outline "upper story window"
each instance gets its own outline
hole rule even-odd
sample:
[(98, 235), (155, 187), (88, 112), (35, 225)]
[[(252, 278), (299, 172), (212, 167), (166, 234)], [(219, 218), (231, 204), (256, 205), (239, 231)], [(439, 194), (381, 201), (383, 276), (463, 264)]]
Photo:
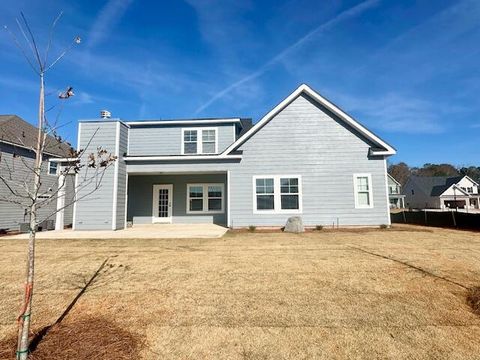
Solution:
[(271, 176), (254, 176), (254, 213), (300, 213), (302, 210), (301, 201), (302, 203), (301, 184), (301, 180), (300, 176), (280, 175), (273, 175)]
[(48, 174), (51, 175), (55, 175), (57, 174), (57, 170), (58, 164), (57, 162), (53, 162), (49, 161), (48, 164)]
[(355, 208), (373, 208), (372, 187), (371, 174), (354, 174), (354, 179), (355, 201)]
[(182, 131), (182, 154), (214, 154), (218, 152), (217, 128), (183, 128)]

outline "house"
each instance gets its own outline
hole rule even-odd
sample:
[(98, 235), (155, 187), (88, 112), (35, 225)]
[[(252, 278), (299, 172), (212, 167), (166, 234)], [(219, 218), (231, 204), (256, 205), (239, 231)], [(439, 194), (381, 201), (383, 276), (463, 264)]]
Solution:
[(394, 178), (389, 174), (387, 174), (388, 178), (388, 190), (390, 206), (392, 208), (404, 208), (405, 206), (405, 196), (406, 195), (402, 194), (401, 188), (402, 188), (400, 183)]
[[(213, 223), (235, 228), (253, 225), (259, 227), (281, 227), (291, 215), (300, 215), (307, 226), (338, 224), (345, 226), (376, 226), (390, 223), (386, 163), (387, 156), (395, 154), (395, 149), (363, 126), (339, 108), (306, 85), (301, 85), (251, 127), (251, 121), (240, 118), (231, 118), (135, 121), (107, 118), (79, 121), (78, 148), (102, 146), (118, 156), (118, 160), (105, 173), (102, 184), (93, 197), (83, 199), (75, 204), (73, 228), (77, 230), (104, 229), (123, 229), (129, 224), (174, 223)], [(90, 189), (78, 189), (79, 197)]]
[[(37, 141), (38, 129), (16, 115), (0, 115), (0, 230), (19, 230), (21, 223), (29, 223), (28, 206), (29, 200), (24, 186), (31, 188), (33, 181), (33, 171), (35, 156), (34, 150)], [(69, 145), (59, 141), (51, 136), (46, 136), (44, 158), (41, 169), (41, 184), (39, 200), (45, 204), (38, 212), (38, 218), (42, 220), (53, 220), (49, 223), (54, 225), (57, 217), (56, 211), (58, 176), (57, 178), (58, 164), (55, 160), (69, 155), (71, 149)], [(66, 193), (65, 198), (73, 199), (73, 184), (74, 176), (69, 176), (61, 190)], [(69, 206), (62, 213), (65, 223), (71, 224), (73, 215), (73, 206)], [(18, 195), (13, 195), (11, 190), (15, 191)]]
[(424, 209), (422, 208), (447, 209), (452, 208), (479, 209), (480, 200), (479, 185), (473, 180), (467, 176), (443, 177), (431, 177), (411, 176), (408, 180), (404, 187), (405, 200), (407, 207)]

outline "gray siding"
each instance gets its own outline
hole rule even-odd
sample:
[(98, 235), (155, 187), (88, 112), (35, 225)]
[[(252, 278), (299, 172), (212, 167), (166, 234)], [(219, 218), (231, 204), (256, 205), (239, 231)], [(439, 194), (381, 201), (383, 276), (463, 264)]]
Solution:
[[(300, 96), (290, 104), (242, 146), (243, 158), (240, 165), (232, 168), (231, 177), (231, 211), (232, 225), (244, 227), (250, 225), (263, 226), (284, 225), (290, 214), (253, 214), (253, 183), (252, 179), (254, 175), (276, 175), (289, 174), (302, 176), (303, 196), (303, 222), (308, 225), (330, 225), (338, 220), (341, 225), (377, 225), (389, 223), (388, 202), (386, 187), (385, 159), (368, 157), (370, 145), (351, 130), (346, 128), (340, 120), (305, 96)], [(370, 209), (355, 209), (353, 177), (353, 173), (370, 173), (372, 178), (374, 207)]]
[[(0, 174), (5, 177), (11, 179), (7, 181), (15, 190), (23, 196), (26, 196), (26, 191), (22, 189), (24, 183), (32, 189), (33, 183), (33, 172), (28, 168), (33, 168), (35, 155), (32, 151), (2, 143), (0, 143)], [(4, 183), (0, 181), (0, 229), (18, 230), (21, 222), (29, 222), (29, 216), (24, 216), (25, 211), (29, 206), (29, 200), (13, 196)], [(38, 210), (38, 222), (49, 219), (55, 221), (56, 202), (56, 191), (58, 184), (58, 180), (57, 176), (48, 174), (48, 157), (42, 162), (41, 179), (42, 184), (41, 193), (52, 193), (52, 198)], [(71, 195), (72, 187), (67, 188), (67, 196)], [(7, 200), (21, 202), (23, 204), (15, 204)], [(72, 211), (71, 207), (66, 210)], [(51, 189), (51, 191), (46, 190)]]
[(118, 166), (118, 173), (117, 200), (116, 223), (116, 229), (120, 229), (124, 228), (125, 224), (125, 206), (127, 186), (127, 179), (126, 164), (123, 158), (123, 154), (127, 153), (128, 143), (128, 129), (123, 123), (119, 123), (120, 129), (118, 149), (118, 159), (115, 165)]
[[(77, 176), (77, 194), (78, 200), (76, 204), (75, 219), (74, 228), (78, 230), (95, 230), (99, 229), (108, 230), (112, 230), (113, 198), (113, 186), (114, 182), (115, 166), (111, 165), (106, 169), (99, 169), (97, 174), (95, 169), (83, 167)], [(104, 121), (102, 122), (84, 122), (80, 123), (80, 141), (79, 148), (86, 149), (80, 160), (84, 165), (89, 153), (95, 153), (98, 146), (102, 147), (112, 154), (115, 153), (116, 146), (115, 142), (116, 134), (117, 121)], [(95, 190), (95, 182), (100, 182), (99, 188)], [(95, 181), (88, 181), (93, 178)]]
[[(213, 223), (226, 226), (226, 213), (227, 195), (226, 174), (183, 174), (181, 175), (152, 175), (148, 176), (140, 175), (129, 176), (128, 193), (128, 212), (127, 219), (135, 224), (144, 223), (152, 223), (152, 215), (153, 185), (160, 184), (173, 184), (173, 198), (172, 223)], [(186, 214), (187, 186), (190, 183), (220, 183), (224, 184), (224, 205), (225, 211), (221, 214)]]
[(440, 201), (439, 197), (433, 197), (424, 193), (422, 188), (419, 187), (415, 182), (410, 179), (408, 179), (403, 189), (403, 194), (405, 194), (405, 206), (408, 208), (422, 209), (427, 208), (440, 208)]
[(207, 125), (204, 124), (200, 125), (172, 125), (168, 126), (164, 125), (156, 126), (132, 126), (129, 130), (129, 146), (128, 155), (180, 155), (182, 143), (182, 128), (205, 128), (214, 127), (218, 129), (218, 152), (221, 152), (234, 142), (235, 134), (235, 124), (217, 124)]

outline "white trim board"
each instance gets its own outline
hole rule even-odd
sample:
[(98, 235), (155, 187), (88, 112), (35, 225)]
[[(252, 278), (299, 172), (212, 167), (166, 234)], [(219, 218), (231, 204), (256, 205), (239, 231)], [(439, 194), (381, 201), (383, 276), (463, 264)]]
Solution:
[[(74, 196), (73, 210), (72, 223), (72, 230), (76, 230), (76, 225), (77, 205), (78, 185), (78, 179), (79, 175), (77, 172), (75, 175)], [(81, 123), (80, 121), (78, 125), (77, 144), (77, 154), (80, 150), (81, 132)]]
[(385, 150), (371, 151), (371, 155), (382, 155), (386, 156), (396, 154), (396, 150), (390, 145), (374, 134), (338, 107), (305, 84), (302, 84), (292, 93), (269, 112), (249, 130), (226, 149), (222, 153), (221, 155), (225, 155), (238, 148), (265, 125), (294, 100), (303, 93), (309, 96), (323, 106), (334, 113), (368, 139), (381, 146)]
[(154, 125), (166, 125), (201, 124), (210, 124), (241, 123), (240, 118), (233, 118), (231, 119), (202, 119), (194, 120), (196, 119), (174, 120), (163, 120), (141, 121), (130, 121), (124, 122), (131, 126)]
[(224, 156), (218, 155), (212, 154), (214, 155), (183, 155), (161, 156), (129, 156), (122, 158), (126, 161), (171, 161), (194, 160), (214, 160), (218, 159), (222, 160), (235, 159), (242, 159), (242, 155), (228, 155)]

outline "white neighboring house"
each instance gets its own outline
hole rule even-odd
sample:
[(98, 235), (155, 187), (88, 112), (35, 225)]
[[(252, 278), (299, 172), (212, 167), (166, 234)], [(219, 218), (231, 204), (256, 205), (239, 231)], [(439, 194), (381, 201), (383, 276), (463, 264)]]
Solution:
[(406, 206), (412, 208), (430, 208), (446, 210), (455, 208), (466, 209), (480, 209), (480, 201), (479, 184), (467, 176), (445, 177), (429, 177), (411, 176), (408, 180), (404, 187)]
[(388, 176), (388, 189), (390, 208), (405, 208), (405, 195), (403, 194), (402, 193), (401, 189), (402, 187), (400, 183), (394, 178), (389, 174), (387, 174)]

